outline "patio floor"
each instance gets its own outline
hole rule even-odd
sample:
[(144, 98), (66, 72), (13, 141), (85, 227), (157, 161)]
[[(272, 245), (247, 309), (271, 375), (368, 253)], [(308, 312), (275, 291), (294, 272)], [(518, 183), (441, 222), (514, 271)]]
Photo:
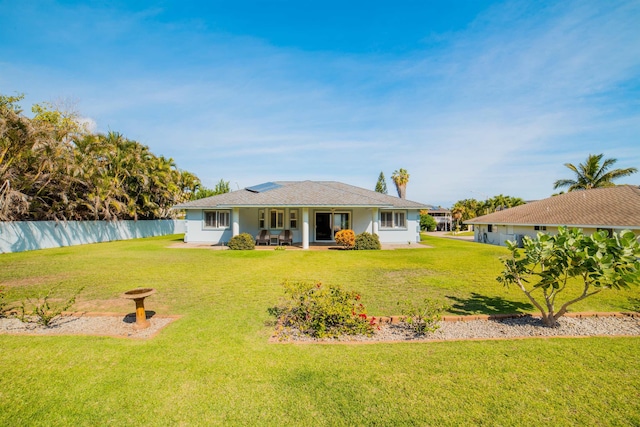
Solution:
[[(182, 248), (184, 249), (195, 248), (217, 250), (225, 250), (229, 247), (222, 245), (212, 245), (208, 243), (191, 243), (177, 242), (170, 245), (171, 248)], [(382, 250), (409, 249), (421, 249), (430, 248), (430, 246), (416, 243), (410, 244), (382, 244)], [(315, 242), (309, 244), (309, 250), (315, 251), (330, 250), (342, 250), (342, 247), (332, 242), (330, 243), (319, 243)], [(295, 243), (292, 245), (283, 245), (282, 247), (287, 248), (284, 250), (302, 250), (302, 243)], [(275, 245), (256, 245), (255, 250), (274, 250), (279, 246)]]

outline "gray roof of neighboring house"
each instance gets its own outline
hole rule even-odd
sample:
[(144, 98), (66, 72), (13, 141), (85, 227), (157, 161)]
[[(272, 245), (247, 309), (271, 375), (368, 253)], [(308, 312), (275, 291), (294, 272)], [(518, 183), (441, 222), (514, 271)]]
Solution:
[(326, 207), (370, 207), (416, 209), (428, 209), (428, 205), (384, 194), (354, 186), (334, 181), (277, 181), (223, 194), (179, 204), (173, 207), (179, 209), (197, 209), (243, 207), (280, 207), (284, 206), (307, 207), (319, 206)]
[(504, 210), (465, 221), (468, 224), (493, 224), (571, 226), (590, 227), (640, 228), (640, 190), (638, 186), (622, 185), (613, 187), (574, 191)]
[(429, 213), (438, 213), (451, 214), (451, 211), (448, 209), (438, 207), (438, 208), (432, 206), (428, 209)]

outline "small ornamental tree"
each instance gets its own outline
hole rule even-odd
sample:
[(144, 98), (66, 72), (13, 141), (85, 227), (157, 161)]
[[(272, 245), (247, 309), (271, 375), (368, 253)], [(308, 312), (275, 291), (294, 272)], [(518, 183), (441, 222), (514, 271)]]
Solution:
[[(558, 326), (557, 320), (566, 313), (569, 306), (606, 289), (621, 289), (640, 282), (640, 262), (637, 257), (640, 253), (640, 244), (632, 231), (624, 230), (609, 237), (607, 231), (598, 231), (587, 237), (580, 229), (569, 230), (564, 227), (560, 227), (557, 235), (551, 236), (539, 232), (535, 240), (525, 236), (523, 240), (523, 250), (519, 250), (514, 242), (506, 241), (512, 256), (501, 260), (504, 265), (504, 270), (497, 280), (507, 286), (513, 283), (522, 290), (531, 302), (541, 312), (543, 323), (547, 326)], [(557, 312), (555, 308), (558, 295), (573, 288), (580, 290), (563, 303)]]
[(355, 244), (355, 234), (353, 230), (347, 229), (338, 231), (335, 235), (335, 239), (336, 243), (342, 246), (346, 249), (352, 249)]

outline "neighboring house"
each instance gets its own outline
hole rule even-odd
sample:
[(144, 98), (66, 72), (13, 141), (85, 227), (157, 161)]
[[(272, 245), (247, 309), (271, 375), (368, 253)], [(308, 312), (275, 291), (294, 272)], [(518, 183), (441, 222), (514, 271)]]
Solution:
[(450, 210), (444, 208), (436, 207), (430, 207), (427, 212), (427, 213), (435, 219), (437, 225), (436, 227), (436, 231), (451, 231), (452, 227), (452, 214)]
[(291, 230), (294, 243), (300, 243), (305, 250), (312, 243), (334, 242), (334, 233), (343, 229), (351, 229), (357, 234), (364, 232), (377, 233), (382, 243), (420, 242), (420, 230), (419, 211), (430, 207), (423, 204), (334, 181), (279, 181), (266, 183), (236, 191), (184, 203), (173, 208), (186, 210), (186, 225), (185, 242), (204, 242), (214, 244), (224, 243), (240, 233), (248, 233), (255, 237), (263, 230), (267, 230), (277, 243), (275, 237), (285, 230)]
[(529, 203), (465, 221), (465, 224), (475, 225), (475, 241), (504, 246), (506, 240), (521, 242), (524, 234), (534, 238), (539, 231), (555, 234), (559, 226), (582, 229), (585, 233), (590, 234), (597, 230), (618, 231), (628, 228), (640, 236), (640, 190), (638, 186), (622, 185), (613, 187), (574, 191)]

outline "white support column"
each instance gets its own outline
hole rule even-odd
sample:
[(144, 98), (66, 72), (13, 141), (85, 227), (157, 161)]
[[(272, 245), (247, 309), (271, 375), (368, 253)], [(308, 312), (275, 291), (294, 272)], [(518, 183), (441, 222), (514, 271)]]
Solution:
[(239, 233), (239, 208), (235, 207), (232, 211), (232, 232), (233, 236), (237, 236)]
[(378, 234), (379, 226), (379, 209), (377, 208), (373, 208), (372, 211), (372, 230), (373, 228), (372, 234)]
[(302, 248), (305, 249), (309, 249), (309, 208), (303, 208), (302, 211)]

